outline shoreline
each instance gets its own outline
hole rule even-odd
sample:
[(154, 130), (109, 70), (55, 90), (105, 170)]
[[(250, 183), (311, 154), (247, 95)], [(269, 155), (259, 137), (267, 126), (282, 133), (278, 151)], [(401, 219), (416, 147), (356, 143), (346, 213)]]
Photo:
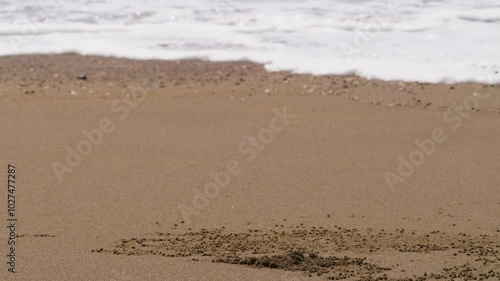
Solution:
[[(289, 72), (267, 72), (262, 65), (246, 61), (228, 62), (214, 62), (199, 60), (179, 60), (175, 61), (153, 60), (137, 60), (111, 57), (83, 56), (72, 54), (61, 55), (43, 55), (9, 56), (0, 57), (0, 72), (3, 76), (3, 81), (10, 84), (0, 87), (0, 100), (5, 99), (23, 100), (27, 99), (82, 98), (114, 98), (131, 90), (127, 88), (143, 88), (142, 84), (152, 82), (147, 86), (153, 97), (164, 96), (166, 91), (173, 96), (179, 89), (187, 96), (200, 96), (204, 94), (216, 95), (220, 93), (243, 97), (275, 95), (306, 96), (310, 95), (341, 96), (359, 103), (392, 107), (404, 107), (446, 110), (458, 105), (476, 113), (500, 113), (500, 101), (495, 94), (483, 110), (475, 110), (462, 103), (471, 95), (478, 93), (499, 93), (500, 84), (468, 83), (453, 84), (372, 80), (351, 76), (296, 74)], [(78, 75), (88, 75), (88, 80), (77, 80)], [(182, 84), (187, 81), (192, 84), (191, 91)], [(153, 74), (162, 75), (169, 73), (169, 77), (160, 76), (152, 79)], [(244, 79), (251, 74), (256, 76)]]

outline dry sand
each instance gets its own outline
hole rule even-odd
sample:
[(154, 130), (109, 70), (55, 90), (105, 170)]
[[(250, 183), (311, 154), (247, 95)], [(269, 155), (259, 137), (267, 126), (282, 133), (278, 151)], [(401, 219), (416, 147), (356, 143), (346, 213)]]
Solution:
[[(0, 57), (0, 166), (16, 165), (17, 259), (16, 274), (7, 273), (8, 242), (0, 244), (1, 262), (0, 280), (329, 280), (446, 280), (500, 280), (500, 87), (474, 84), (440, 85), (417, 83), (369, 81), (354, 77), (316, 76), (266, 72), (261, 65), (246, 62), (218, 63), (199, 61), (161, 62), (69, 55)], [(82, 132), (100, 128), (108, 130), (86, 155), (58, 179), (52, 166), (56, 162), (66, 166), (67, 146), (76, 150), (86, 139)], [(1, 218), (6, 226), (7, 168), (0, 175)], [(401, 175), (397, 167), (410, 156), (425, 156), (412, 173)], [(227, 186), (215, 188), (210, 173), (233, 171)], [(418, 152), (415, 140), (430, 142), (431, 138), (435, 148), (428, 156)], [(285, 109), (295, 117), (282, 120), (276, 116)], [(9, 234), (3, 226), (0, 236), (4, 242)], [(253, 149), (250, 143), (253, 135), (259, 141)], [(208, 197), (200, 194), (208, 183)], [(385, 178), (391, 172), (392, 189)], [(86, 73), (86, 80), (76, 78)]]

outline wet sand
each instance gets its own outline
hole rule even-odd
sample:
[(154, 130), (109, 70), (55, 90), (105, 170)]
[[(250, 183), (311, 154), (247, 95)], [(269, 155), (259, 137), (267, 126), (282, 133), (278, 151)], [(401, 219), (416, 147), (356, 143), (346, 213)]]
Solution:
[[(7, 273), (7, 242), (0, 245), (2, 260), (0, 280), (56, 280), (329, 280), (405, 280), (449, 280), (460, 277), (466, 280), (498, 280), (500, 276), (500, 161), (500, 87), (475, 84), (452, 85), (372, 81), (355, 77), (317, 76), (266, 72), (262, 66), (248, 62), (218, 63), (199, 61), (143, 61), (70, 55), (0, 57), (0, 166), (15, 165), (17, 176), (17, 274)], [(9, 235), (5, 227), (0, 236), (4, 242)], [(0, 213), (7, 226), (6, 207)], [(0, 177), (6, 187), (7, 170)], [(1, 189), (0, 197), (7, 198), (6, 188)]]

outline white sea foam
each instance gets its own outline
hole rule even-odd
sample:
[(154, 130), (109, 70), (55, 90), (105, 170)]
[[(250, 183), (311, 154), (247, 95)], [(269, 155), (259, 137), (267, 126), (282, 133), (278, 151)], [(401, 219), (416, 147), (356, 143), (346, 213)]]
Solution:
[(233, 60), (246, 59), (266, 64), (267, 69), (274, 71), (281, 70), (318, 74), (353, 74), (377, 79), (434, 82), (462, 82), (471, 81), (500, 83), (500, 3), (496, 0), (314, 0), (307, 1), (265, 0), (79, 0), (0, 0), (0, 55), (73, 52), (144, 59), (166, 59), (199, 58), (214, 60)]

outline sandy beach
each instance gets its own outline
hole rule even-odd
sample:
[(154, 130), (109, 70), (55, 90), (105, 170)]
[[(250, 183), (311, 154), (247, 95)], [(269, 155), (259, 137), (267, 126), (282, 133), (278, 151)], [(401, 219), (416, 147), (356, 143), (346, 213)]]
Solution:
[(16, 230), (16, 275), (7, 272), (10, 247), (5, 241), (0, 244), (1, 265), (0, 280), (361, 280), (500, 280), (500, 85), (466, 84), (442, 84), (390, 82), (338, 76), (316, 76), (286, 72), (267, 72), (262, 65), (249, 62), (165, 61), (145, 61), (68, 54), (0, 57), (0, 167), (1, 196), (2, 242), (9, 238), (7, 203), (7, 165), (15, 166)]

